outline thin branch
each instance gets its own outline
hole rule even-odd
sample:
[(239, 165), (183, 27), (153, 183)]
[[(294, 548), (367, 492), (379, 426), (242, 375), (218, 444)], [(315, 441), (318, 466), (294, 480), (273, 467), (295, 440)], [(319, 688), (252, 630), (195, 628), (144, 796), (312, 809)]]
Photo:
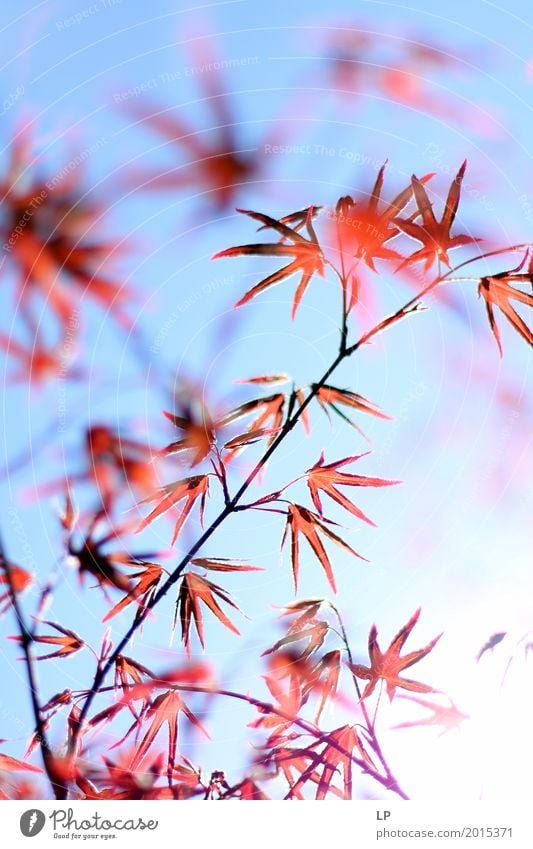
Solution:
[[(89, 694), (81, 710), (78, 727), (74, 730), (70, 741), (69, 752), (74, 753), (80, 729), (87, 715), (98, 689), (113, 666), (117, 657), (122, 653), (149, 613), (160, 602), (179, 579), (190, 561), (229, 516), (236, 511), (235, 509), (253, 481), (257, 477), (276, 450), (296, 425), (305, 411), (339, 365), (382, 329), (384, 322), (380, 322), (374, 329), (363, 336), (355, 343), (343, 351), (339, 351), (334, 360), (318, 382), (314, 383), (307, 396), (291, 416), (285, 422), (280, 432), (266, 450), (235, 494), (209, 526), (200, 536), (144, 608), (143, 615), (135, 619), (104, 664), (97, 668)], [(385, 322), (393, 323), (409, 315), (414, 304), (439, 282), (438, 277)]]
[[(164, 686), (171, 690), (220, 696), (246, 702), (253, 707), (257, 708), (260, 712), (275, 715), (299, 728), (318, 741), (334, 749), (357, 765), (360, 769), (387, 789), (396, 794), (405, 800), (409, 800), (409, 798), (390, 774), (383, 775), (371, 767), (364, 759), (358, 757), (331, 738), (327, 732), (322, 731), (313, 723), (299, 717), (295, 716), (272, 704), (261, 700), (247, 694), (215, 687), (190, 684), (176, 684), (161, 679), (155, 678), (149, 683), (154, 686)], [(99, 689), (99, 694), (114, 691), (115, 687), (110, 686)], [(122, 684), (118, 685), (125, 689), (131, 689), (131, 685)]]
[[(404, 798), (403, 792), (388, 763), (384, 755), (375, 731), (375, 717), (371, 720), (365, 703), (362, 697), (361, 689), (356, 676), (352, 673), (353, 682), (359, 701), (359, 705), (365, 721), (366, 727), (369, 737), (369, 743), (376, 754), (385, 772), (389, 783), (388, 786)], [(337, 619), (340, 631), (340, 635), (344, 645), (348, 659), (349, 664), (353, 666), (353, 657), (344, 624), (342, 618), (338, 609), (332, 601), (328, 600), (328, 604), (333, 611)]]
[(21, 607), (19, 603), (12, 576), (11, 566), (5, 555), (2, 539), (0, 535), (0, 562), (6, 576), (9, 595), (17, 623), (27, 674), (29, 692), (35, 724), (35, 729), (40, 745), (45, 771), (51, 783), (56, 799), (64, 798), (65, 788), (64, 782), (58, 781), (54, 764), (54, 757), (48, 741), (39, 703), (39, 696), (32, 651), (33, 636), (25, 622)]

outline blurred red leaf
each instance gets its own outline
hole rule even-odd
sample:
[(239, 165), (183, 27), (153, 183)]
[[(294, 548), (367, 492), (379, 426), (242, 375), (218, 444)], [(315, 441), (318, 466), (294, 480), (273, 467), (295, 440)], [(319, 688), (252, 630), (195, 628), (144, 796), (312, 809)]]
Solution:
[(8, 755), (0, 753), (0, 771), (15, 772), (24, 771), (22, 772), (43, 773), (42, 769), (38, 767), (19, 760)]

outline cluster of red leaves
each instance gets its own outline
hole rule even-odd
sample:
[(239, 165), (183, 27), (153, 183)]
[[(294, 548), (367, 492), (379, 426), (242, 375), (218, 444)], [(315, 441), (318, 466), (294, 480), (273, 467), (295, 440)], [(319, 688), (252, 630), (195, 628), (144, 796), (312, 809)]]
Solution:
[[(48, 762), (48, 775), (59, 786), (71, 785), (85, 798), (265, 798), (252, 776), (231, 787), (222, 771), (215, 771), (208, 782), (178, 751), (182, 719), (199, 730), (204, 730), (183, 691), (216, 692), (204, 665), (190, 663), (192, 628), (204, 649), (204, 618), (206, 609), (228, 630), (240, 634), (221, 604), (239, 610), (227, 590), (207, 578), (205, 572), (234, 573), (254, 571), (259, 568), (223, 557), (194, 557), (172, 577), (179, 580), (174, 625), (179, 621), (188, 664), (159, 678), (133, 658), (112, 654), (110, 636), (105, 636), (96, 662), (114, 664), (113, 701), (83, 723), (80, 705), (91, 693), (62, 690), (40, 708), (45, 731), (57, 713), (68, 706), (66, 745), (69, 755)], [(141, 624), (158, 593), (165, 570), (154, 560), (158, 555), (105, 550), (133, 529), (122, 525), (98, 536), (97, 527), (115, 506), (123, 487), (131, 486), (145, 496), (140, 503), (157, 503), (136, 529), (138, 533), (167, 511), (177, 511), (172, 546), (196, 506), (202, 523), (212, 476), (220, 482), (228, 515), (236, 506), (229, 495), (226, 467), (239, 450), (264, 438), (267, 448), (292, 427), (291, 415), (299, 408), (303, 426), (309, 431), (308, 402), (313, 397), (328, 415), (331, 410), (358, 429), (343, 409), (388, 418), (375, 404), (353, 391), (322, 383), (309, 386), (311, 397), (293, 383), (290, 389), (247, 400), (221, 416), (214, 416), (192, 395), (178, 398), (174, 411), (163, 413), (180, 435), (158, 452), (158, 457), (180, 456), (191, 469), (209, 461), (214, 472), (199, 471), (155, 489), (154, 454), (143, 442), (122, 438), (110, 426), (94, 425), (86, 432), (87, 469), (68, 480), (94, 482), (101, 500), (84, 534), (76, 533), (75, 511), (69, 498), (63, 519), (69, 557), (75, 561), (81, 582), (89, 573), (110, 603), (104, 623), (134, 604), (134, 629)], [(283, 614), (292, 618), (285, 635), (269, 650), (265, 682), (274, 703), (251, 701), (261, 714), (252, 726), (270, 733), (255, 766), (283, 775), (289, 786), (287, 798), (303, 798), (312, 785), (317, 800), (331, 795), (352, 798), (352, 764), (375, 774), (377, 749), (370, 724), (362, 734), (353, 722), (326, 732), (319, 729), (326, 707), (338, 698), (343, 666), (351, 672), (361, 705), (383, 681), (391, 701), (399, 688), (418, 693), (434, 692), (431, 686), (401, 677), (401, 672), (429, 655), (440, 637), (402, 657), (402, 648), (419, 618), (419, 609), (382, 653), (375, 624), (369, 634), (369, 665), (342, 661), (349, 644), (331, 646), (332, 627), (320, 599), (290, 605)], [(426, 275), (437, 262), (438, 272), (434, 285), (444, 280), (440, 263), (450, 266), (450, 250), (479, 241), (470, 236), (452, 234), (466, 166), (465, 161), (451, 183), (439, 221), (425, 186), (432, 175), (416, 177), (390, 202), (382, 201), (385, 164), (366, 202), (343, 196), (336, 205), (335, 230), (343, 267), (340, 273), (321, 244), (314, 224), (321, 207), (311, 206), (278, 219), (258, 212), (239, 210), (276, 234), (276, 242), (244, 244), (218, 252), (214, 258), (247, 255), (279, 257), (284, 265), (259, 281), (237, 302), (236, 307), (293, 275), (300, 276), (292, 304), (293, 319), (312, 278), (333, 267), (343, 288), (344, 320), (361, 295), (354, 270), (361, 262), (376, 273), (376, 262), (395, 263), (398, 272), (422, 261)], [(29, 327), (28, 296), (37, 289), (49, 301), (64, 327), (75, 304), (67, 282), (82, 287), (123, 320), (121, 291), (91, 270), (113, 247), (79, 242), (79, 228), (90, 229), (101, 211), (80, 204), (77, 184), (33, 184), (29, 193), (19, 193), (17, 174), (24, 160), (18, 147), (3, 194), (11, 219), (4, 235), (22, 272), (21, 297)], [(324, 494), (358, 520), (375, 525), (343, 491), (344, 487), (386, 487), (399, 481), (347, 473), (343, 468), (366, 455), (354, 455), (325, 464), (324, 452), (304, 476), (315, 511), (292, 501), (278, 513), (285, 515), (282, 549), (290, 533), (293, 580), (297, 591), (300, 566), (300, 539), (305, 538), (335, 593), (335, 572), (323, 542), (333, 542), (347, 553), (363, 559), (333, 528), (339, 525), (323, 515)], [(485, 300), (491, 328), (501, 351), (501, 342), (493, 307), (498, 307), (517, 332), (532, 345), (533, 335), (509, 300), (533, 307), (533, 297), (515, 286), (533, 282), (533, 259), (522, 274), (527, 255), (517, 268), (481, 278), (478, 292)], [(246, 175), (228, 137), (210, 151), (193, 144), (190, 149), (204, 164), (186, 180), (203, 179), (221, 207), (231, 198), (239, 173)], [(135, 738), (131, 749), (120, 752), (116, 761), (104, 757), (104, 773), (91, 773), (84, 765), (85, 741), (123, 714), (134, 717), (131, 725), (113, 749)], [(54, 621), (38, 619), (29, 641), (54, 647), (52, 652), (36, 656), (38, 661), (72, 656), (88, 644), (74, 631)], [(57, 357), (40, 342), (30, 351), (0, 334), (0, 346), (12, 351), (34, 382), (57, 368)], [(29, 573), (2, 560), (0, 613), (33, 581)], [(466, 717), (453, 706), (415, 699), (431, 715), (397, 727), (425, 724), (454, 727)], [(422, 245), (408, 257), (389, 246), (405, 234)], [(269, 509), (291, 484), (239, 509)], [(263, 375), (239, 382), (267, 386), (293, 382), (285, 375)], [(218, 444), (219, 432), (249, 416), (248, 429)], [(37, 770), (0, 754), (0, 770)], [(188, 137), (184, 127), (159, 122), (158, 127)], [(374, 328), (372, 336), (399, 319), (401, 311)], [(41, 740), (37, 728), (25, 752), (28, 757)], [(153, 752), (163, 733), (167, 736), (167, 752)], [(312, 724), (301, 718), (301, 712), (314, 704)], [(120, 600), (112, 606), (109, 590), (121, 592)], [(26, 634), (12, 637), (26, 646)], [(357, 678), (367, 682), (361, 695)], [(43, 625), (56, 633), (37, 633)], [(167, 786), (157, 783), (164, 772)]]
[(33, 175), (33, 163), (28, 129), (22, 129), (16, 137), (11, 149), (11, 160), (4, 178), (0, 184), (0, 194), (8, 222), (2, 228), (2, 241), (10, 247), (7, 255), (19, 274), (18, 300), (25, 315), (35, 294), (39, 294), (46, 303), (50, 305), (60, 323), (63, 334), (68, 331), (77, 312), (77, 305), (81, 296), (91, 298), (113, 314), (122, 325), (128, 325), (124, 310), (125, 305), (132, 300), (132, 292), (123, 285), (115, 283), (104, 277), (100, 270), (118, 250), (117, 244), (90, 239), (87, 234), (96, 233), (104, 206), (86, 200), (80, 181), (80, 173), (78, 169), (66, 168), (66, 176), (56, 176), (47, 181)]
[[(176, 109), (162, 108), (154, 103), (141, 105), (138, 99), (124, 101), (120, 108), (127, 116), (164, 140), (177, 157), (177, 165), (168, 169), (128, 168), (124, 182), (127, 189), (135, 191), (174, 191), (182, 189), (193, 189), (207, 195), (208, 203), (217, 211), (224, 211), (231, 205), (242, 188), (260, 177), (263, 161), (239, 134), (239, 126), (231, 107), (230, 97), (220, 84), (221, 73), (207, 73), (200, 76), (201, 98), (211, 115), (211, 124), (196, 128)], [(217, 50), (212, 38), (206, 39), (204, 31), (201, 39), (195, 39), (187, 45), (195, 66), (212, 66)], [(259, 142), (257, 149), (263, 147)]]
[[(386, 162), (381, 168), (372, 191), (366, 200), (356, 201), (349, 195), (338, 200), (334, 216), (337, 249), (341, 253), (343, 268), (350, 259), (356, 263), (363, 261), (372, 271), (377, 271), (374, 261), (397, 262), (396, 271), (403, 271), (408, 266), (423, 261), (427, 273), (435, 261), (442, 262), (449, 266), (448, 251), (480, 240), (463, 235), (455, 236), (450, 232), (458, 210), (461, 186), (466, 166), (464, 161), (450, 187), (441, 221), (437, 221), (424, 185), (434, 174), (428, 174), (420, 178), (413, 175), (410, 185), (404, 189), (392, 200), (380, 208)], [(248, 255), (289, 256), (292, 262), (263, 279), (251, 289), (237, 302), (236, 307), (244, 304), (260, 293), (296, 273), (301, 273), (301, 278), (294, 297), (291, 316), (294, 317), (303, 295), (314, 273), (324, 277), (325, 266), (334, 264), (319, 241), (312, 221), (321, 207), (309, 208), (277, 220), (261, 213), (244, 210), (239, 211), (261, 222), (264, 228), (274, 229), (281, 236), (277, 243), (255, 243), (228, 248), (215, 254), (214, 258)], [(355, 266), (349, 271), (344, 270), (341, 281), (344, 289), (349, 290), (347, 307), (348, 313), (360, 298), (359, 283), (354, 273)], [(387, 244), (396, 240), (403, 233), (421, 242), (423, 247), (406, 258)], [(416, 203), (416, 209), (406, 217), (400, 216), (413, 197)], [(304, 238), (299, 231), (304, 224), (309, 238)]]
[[(304, 799), (304, 784), (315, 784), (315, 799), (324, 799), (329, 794), (347, 799), (352, 798), (352, 757), (354, 753), (361, 763), (374, 766), (354, 725), (345, 725), (328, 732), (319, 732), (318, 739), (304, 741), (304, 736), (294, 725), (311, 696), (316, 700), (315, 724), (319, 723), (326, 705), (339, 697), (337, 692), (342, 665), (341, 652), (338, 648), (323, 651), (324, 644), (330, 634), (336, 633), (328, 621), (324, 602), (319, 598), (292, 603), (281, 616), (292, 619), (285, 633), (265, 654), (269, 656), (268, 670), (265, 681), (275, 703), (275, 711), (260, 707), (260, 717), (253, 722), (253, 726), (270, 732), (257, 763), (283, 777), (289, 788), (286, 798)], [(332, 782), (340, 775), (343, 781), (342, 789)]]
[(479, 132), (495, 132), (482, 111), (475, 113), (465, 107), (458, 99), (454, 100), (441, 85), (437, 87), (432, 81), (443, 75), (447, 83), (451, 73), (462, 75), (472, 67), (472, 47), (467, 56), (454, 49), (430, 42), (425, 35), (422, 41), (418, 33), (407, 33), (402, 37), (389, 37), (380, 29), (379, 33), (368, 30), (365, 26), (355, 27), (351, 24), (338, 29), (343, 35), (335, 35), (326, 46), (331, 89), (343, 98), (372, 92), (381, 98), (398, 103), (423, 114), (435, 115), (471, 128)]

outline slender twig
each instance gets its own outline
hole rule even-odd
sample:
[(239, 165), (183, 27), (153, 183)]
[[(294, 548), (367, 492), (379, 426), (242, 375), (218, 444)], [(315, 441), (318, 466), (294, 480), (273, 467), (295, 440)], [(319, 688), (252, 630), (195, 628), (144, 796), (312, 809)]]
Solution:
[(40, 745), (45, 771), (52, 786), (56, 799), (62, 798), (65, 791), (64, 783), (58, 781), (54, 764), (54, 757), (49, 744), (39, 702), (39, 696), (32, 651), (33, 637), (32, 633), (27, 626), (18, 599), (14, 583), (10, 564), (5, 554), (2, 540), (0, 536), (0, 561), (7, 580), (7, 585), (10, 599), (17, 623), (27, 674), (29, 692), (35, 724), (35, 731)]
[[(364, 700), (362, 697), (361, 689), (355, 673), (352, 673), (353, 682), (359, 700), (359, 704), (365, 722), (369, 737), (369, 742), (377, 756), (384, 770), (391, 788), (400, 795), (403, 793), (398, 782), (393, 773), (384, 755), (375, 730), (375, 722), (376, 716), (371, 720)], [(340, 635), (345, 648), (350, 666), (353, 666), (353, 657), (343, 620), (338, 609), (332, 601), (328, 599), (328, 604), (336, 616), (340, 631)]]

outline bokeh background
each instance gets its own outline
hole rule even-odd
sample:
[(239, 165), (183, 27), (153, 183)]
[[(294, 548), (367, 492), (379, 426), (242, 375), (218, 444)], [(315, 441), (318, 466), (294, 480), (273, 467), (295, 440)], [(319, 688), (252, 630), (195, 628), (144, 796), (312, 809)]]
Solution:
[[(117, 320), (115, 311), (79, 286), (73, 290), (71, 318), (60, 335), (52, 297), (30, 296), (31, 312), (41, 338), (62, 350), (62, 370), (32, 382), (12, 379), (21, 371), (11, 348), (2, 351), (2, 532), (9, 557), (37, 574), (37, 586), (55, 569), (58, 585), (47, 617), (74, 629), (97, 649), (107, 602), (89, 579), (83, 589), (62, 553), (63, 533), (57, 517), (64, 478), (87, 469), (86, 429), (99, 423), (158, 449), (175, 438), (162, 413), (183, 386), (193, 387), (214, 411), (253, 397), (254, 389), (234, 382), (254, 375), (288, 373), (303, 387), (317, 379), (336, 355), (340, 300), (333, 280), (313, 280), (294, 322), (289, 313), (296, 280), (284, 282), (237, 311), (232, 304), (271, 267), (261, 258), (210, 260), (215, 251), (255, 240), (253, 222), (235, 211), (236, 206), (280, 216), (312, 204), (332, 207), (342, 194), (365, 195), (388, 159), (384, 196), (390, 199), (416, 175), (434, 171), (432, 197), (439, 208), (462, 160), (469, 162), (455, 231), (485, 238), (488, 248), (526, 242), (532, 238), (533, 182), (531, 167), (532, 18), (527, 3), (449, 2), (436, 7), (420, 2), (259, 3), (247, 0), (209, 4), (134, 4), (124, 1), (19, 3), (1, 12), (1, 164), (4, 192), (16, 144), (25, 148), (19, 186), (68, 172), (79, 209), (94, 205), (96, 212), (77, 231), (82, 238), (112, 245), (97, 271), (119, 285), (130, 328)], [(435, 725), (398, 731), (388, 727), (425, 714), (402, 700), (380, 705), (385, 747), (395, 771), (413, 798), (531, 798), (531, 668), (527, 656), (532, 627), (531, 582), (531, 359), (526, 344), (501, 320), (505, 358), (500, 359), (473, 281), (466, 281), (446, 300), (431, 299), (428, 311), (398, 325), (338, 370), (334, 382), (370, 398), (394, 418), (390, 421), (357, 418), (372, 444), (342, 422), (313, 408), (311, 437), (297, 431), (284, 444), (253, 491), (258, 497), (310, 468), (323, 448), (328, 460), (372, 450), (358, 471), (404, 481), (402, 486), (363, 492), (358, 502), (379, 527), (350, 524), (345, 537), (371, 564), (333, 552), (340, 607), (357, 661), (366, 662), (366, 636), (374, 621), (385, 645), (419, 605), (423, 613), (407, 647), (417, 648), (442, 631), (445, 635), (414, 676), (445, 692), (470, 719), (443, 736)], [(235, 614), (240, 639), (215, 622), (207, 625), (205, 655), (226, 687), (265, 696), (260, 655), (279, 635), (278, 608), (294, 599), (288, 550), (280, 555), (282, 517), (254, 512), (235, 516), (220, 529), (205, 554), (247, 559), (266, 571), (223, 578), (246, 617)], [(245, 725), (255, 717), (251, 709), (221, 699), (195, 703), (212, 738), (184, 734), (181, 750), (206, 772), (223, 768), (232, 783), (245, 773), (260, 737)], [(18, 646), (2, 641), (0, 729), (4, 749), (19, 758), (33, 728)], [(351, 335), (407, 300), (417, 289), (385, 268), (380, 275), (364, 274), (364, 299), (351, 320)], [(157, 671), (184, 661), (178, 634), (169, 647), (174, 599), (166, 599), (129, 652)], [(0, 272), (0, 320), (2, 335), (32, 347), (19, 268), (5, 249)], [(39, 670), (43, 696), (88, 685), (95, 661), (86, 651), (70, 660), (43, 661)], [(206, 163), (221, 144), (238, 155), (243, 172), (229, 172), (230, 190), (222, 192)], [(173, 525), (163, 517), (130, 542), (133, 550), (168, 550)], [(305, 553), (299, 598), (331, 593), (317, 562)], [(112, 519), (118, 523), (138, 509), (139, 492), (126, 485)], [(199, 531), (195, 514), (165, 563), (169, 569)], [(82, 511), (95, 504), (94, 482), (81, 480), (73, 488)], [(479, 264), (475, 274), (494, 273), (519, 263), (517, 254)], [(259, 454), (253, 445), (237, 459), (231, 480), (237, 482)], [(482, 646), (496, 631), (507, 634), (498, 646), (475, 661)], [(326, 716), (331, 729), (340, 724), (348, 709), (340, 704)], [(117, 638), (132, 618), (129, 610), (111, 622)], [(176, 479), (179, 462), (167, 462), (160, 483)], [(376, 798), (380, 791), (361, 779), (357, 796)], [(3, 635), (15, 633), (9, 613), (0, 622)], [(29, 614), (38, 596), (34, 587), (24, 596)], [(2, 233), (7, 232), (10, 210), (2, 203)], [(346, 524), (346, 517), (332, 505), (328, 515)], [(472, 254), (463, 248), (451, 255), (458, 262)], [(204, 656), (196, 643), (192, 658)]]

